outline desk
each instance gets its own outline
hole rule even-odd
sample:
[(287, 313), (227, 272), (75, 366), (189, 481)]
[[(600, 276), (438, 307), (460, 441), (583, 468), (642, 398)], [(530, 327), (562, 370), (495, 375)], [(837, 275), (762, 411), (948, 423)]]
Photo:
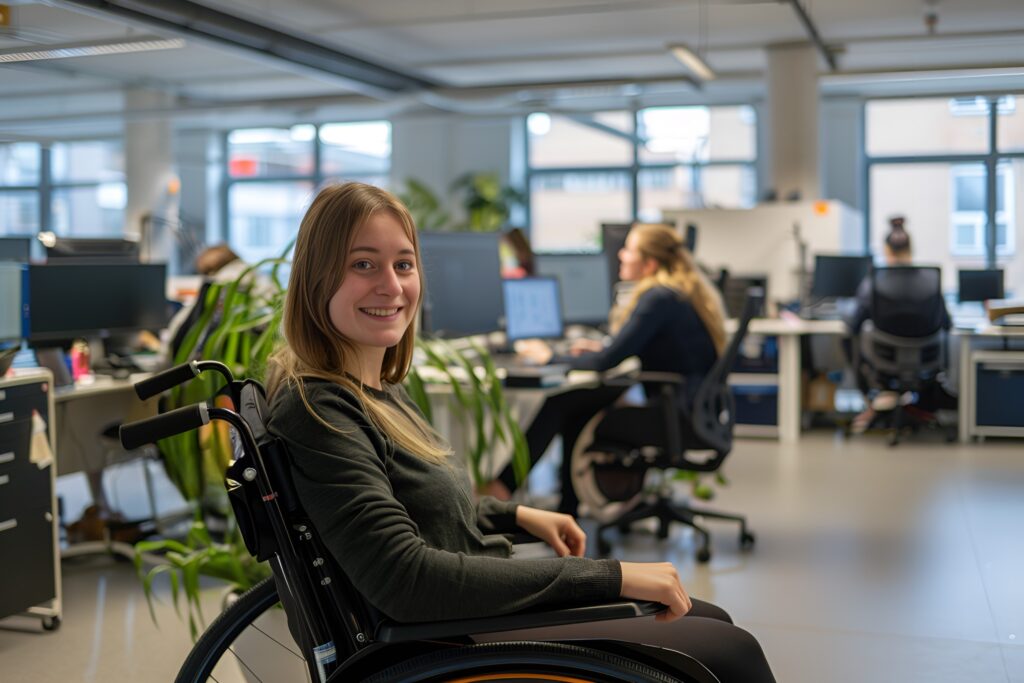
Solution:
[(55, 395), (57, 441), (60, 445), (56, 453), (58, 474), (63, 475), (83, 471), (99, 471), (105, 466), (128, 460), (132, 457), (120, 447), (108, 451), (101, 446), (99, 437), (103, 430), (110, 425), (142, 419), (157, 414), (157, 398), (141, 402), (134, 393), (134, 383), (147, 375), (139, 374), (124, 380), (98, 375), (92, 383), (56, 388)]
[[(1004, 361), (1019, 367), (1024, 373), (1024, 327), (1009, 327), (984, 325), (972, 330), (957, 330), (953, 333), (960, 339), (959, 365), (958, 432), (961, 443), (968, 443), (972, 437), (997, 436), (1024, 436), (1024, 429), (1017, 426), (978, 426), (977, 421), (977, 380), (976, 371), (978, 364)], [(1011, 343), (1015, 348), (1007, 349)]]
[[(729, 375), (729, 383), (734, 386), (751, 385), (775, 385), (778, 389), (778, 407), (777, 426), (766, 430), (747, 428), (737, 424), (737, 435), (745, 434), (764, 436), (776, 435), (779, 440), (785, 443), (795, 442), (799, 438), (801, 419), (801, 339), (804, 335), (847, 335), (848, 329), (842, 320), (819, 320), (759, 318), (752, 320), (748, 327), (748, 335), (774, 336), (778, 341), (778, 373), (734, 372)], [(735, 332), (738, 324), (735, 319), (726, 322), (726, 331), (731, 334)]]

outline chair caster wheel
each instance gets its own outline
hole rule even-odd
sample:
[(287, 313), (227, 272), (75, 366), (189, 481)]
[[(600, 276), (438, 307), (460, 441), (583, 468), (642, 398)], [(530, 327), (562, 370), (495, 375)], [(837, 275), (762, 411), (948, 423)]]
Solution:
[(44, 630), (49, 631), (54, 631), (58, 630), (61, 624), (61, 618), (56, 616), (54, 617), (44, 617), (42, 620), (42, 626)]
[(740, 545), (741, 549), (746, 550), (752, 549), (756, 542), (756, 537), (753, 533), (749, 532), (745, 532), (740, 534)]
[(599, 537), (597, 543), (597, 550), (599, 555), (603, 557), (609, 555), (611, 552), (611, 544)]
[(703, 564), (709, 562), (711, 558), (711, 550), (707, 547), (702, 547), (697, 551), (696, 558), (697, 562)]

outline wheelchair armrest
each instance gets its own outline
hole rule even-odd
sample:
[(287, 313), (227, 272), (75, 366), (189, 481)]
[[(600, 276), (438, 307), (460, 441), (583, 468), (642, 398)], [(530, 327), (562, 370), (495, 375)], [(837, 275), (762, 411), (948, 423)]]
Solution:
[(633, 618), (654, 615), (664, 610), (665, 606), (658, 603), (643, 601), (621, 601), (617, 602), (552, 610), (522, 612), (499, 616), (437, 622), (400, 624), (386, 619), (378, 625), (376, 639), (381, 642), (393, 643), (406, 641), (438, 639), (480, 633), (488, 633), (617, 619)]

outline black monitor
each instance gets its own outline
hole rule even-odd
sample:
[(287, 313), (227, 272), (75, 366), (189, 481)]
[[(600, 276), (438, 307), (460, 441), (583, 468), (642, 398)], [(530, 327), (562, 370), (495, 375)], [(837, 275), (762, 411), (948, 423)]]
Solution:
[(504, 317), (500, 268), (499, 246), (500, 234), (496, 232), (484, 233), (460, 232), (422, 232), (419, 236), (425, 283), (422, 329), (437, 336), (455, 337), (492, 332), (500, 329), (500, 321)]
[(30, 259), (31, 241), (31, 237), (0, 237), (0, 262), (7, 262), (11, 261), (21, 263), (27, 263)]
[(63, 341), (77, 337), (93, 337), (106, 338), (118, 333), (145, 329), (156, 330), (164, 328), (168, 321), (165, 290), (166, 264), (69, 264), (30, 265), (28, 272), (29, 294), (29, 339), (35, 345)]
[(8, 342), (22, 339), (25, 335), (25, 283), (27, 276), (27, 265), (20, 263), (6, 263), (0, 262), (0, 342)]
[(560, 289), (558, 279), (553, 277), (531, 277), (527, 278), (503, 280), (503, 287), (506, 327), (506, 337), (509, 342), (529, 338), (558, 339), (563, 336), (563, 324)]
[(1002, 269), (981, 269), (977, 270), (958, 270), (958, 293), (960, 302), (977, 302), (1004, 298), (1004, 281)]
[(815, 263), (811, 293), (812, 297), (821, 298), (847, 298), (855, 296), (860, 285), (870, 270), (872, 260), (870, 256), (854, 256), (822, 255), (815, 255)]
[(563, 316), (566, 323), (597, 326), (607, 322), (611, 303), (611, 287), (607, 261), (604, 254), (574, 254), (539, 254), (535, 256), (535, 268), (537, 275), (555, 277), (559, 280), (562, 294)]
[(70, 260), (83, 263), (139, 263), (139, 245), (137, 241), (115, 238), (77, 238), (57, 237), (49, 233), (39, 236), (46, 249), (47, 261)]

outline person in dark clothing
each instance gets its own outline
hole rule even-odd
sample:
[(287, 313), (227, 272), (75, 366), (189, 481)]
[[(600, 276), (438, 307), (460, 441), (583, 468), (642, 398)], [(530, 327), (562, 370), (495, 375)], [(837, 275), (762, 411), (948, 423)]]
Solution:
[[(673, 230), (663, 225), (638, 224), (631, 230), (619, 255), (621, 280), (633, 284), (633, 292), (625, 305), (613, 309), (610, 318), (613, 337), (607, 346), (590, 340), (577, 340), (568, 356), (555, 356), (548, 345), (536, 339), (516, 347), (522, 354), (537, 363), (566, 363), (573, 369), (603, 371), (613, 368), (629, 357), (637, 357), (644, 371), (673, 373), (684, 377), (682, 400), (690, 404), (704, 376), (709, 372), (725, 344), (724, 316), (720, 295), (704, 274), (695, 264), (681, 237)], [(571, 514), (576, 512), (578, 501), (571, 482), (571, 455), (579, 434), (594, 415), (612, 405), (625, 392), (621, 387), (570, 390), (549, 396), (526, 432), (532, 463), (540, 459), (555, 436), (562, 434), (561, 502), (558, 510)], [(499, 480), (509, 492), (516, 486), (514, 473), (510, 465), (499, 476)], [(657, 387), (648, 384), (644, 387), (649, 396), (657, 396)]]
[[(662, 602), (668, 609), (654, 618), (634, 620), (624, 639), (672, 646), (703, 662), (724, 682), (768, 682), (775, 681), (760, 645), (750, 634), (731, 624), (728, 614), (714, 606), (689, 599), (672, 564), (585, 559), (586, 536), (571, 516), (482, 497), (474, 502), (466, 468), (453, 457), (447, 443), (430, 426), (400, 385), (411, 363), (415, 341), (415, 319), (421, 304), (422, 273), (416, 228), (407, 210), (391, 193), (359, 182), (325, 187), (313, 201), (299, 229), (282, 323), (286, 344), (272, 356), (268, 385), (271, 413), (267, 428), (287, 444), (298, 495), (319, 535), (356, 590), (385, 615), (405, 623), (512, 613), (530, 607), (592, 603), (624, 597)], [(522, 530), (548, 543), (559, 557), (511, 560), (513, 548), (502, 534)], [(559, 627), (559, 638), (597, 638), (606, 627), (598, 623)], [(508, 631), (503, 640), (530, 637)]]
[[(858, 388), (865, 397), (865, 409), (855, 417), (851, 424), (851, 432), (858, 433), (865, 431), (875, 418), (878, 411), (893, 409), (900, 397), (893, 392), (882, 392), (873, 397), (869, 396), (871, 389), (868, 377), (862, 367), (854, 367)], [(869, 273), (861, 282), (857, 290), (855, 307), (845, 321), (849, 330), (849, 337), (843, 341), (843, 348), (849, 363), (853, 363), (853, 349), (859, 333), (865, 322), (872, 319), (872, 305), (873, 295), (871, 274)], [(890, 231), (884, 243), (884, 258), (887, 266), (912, 265), (912, 250), (911, 239), (905, 228), (905, 219), (901, 216), (895, 216), (890, 219)], [(942, 329), (949, 330), (952, 324), (948, 311), (943, 303), (940, 314)]]

